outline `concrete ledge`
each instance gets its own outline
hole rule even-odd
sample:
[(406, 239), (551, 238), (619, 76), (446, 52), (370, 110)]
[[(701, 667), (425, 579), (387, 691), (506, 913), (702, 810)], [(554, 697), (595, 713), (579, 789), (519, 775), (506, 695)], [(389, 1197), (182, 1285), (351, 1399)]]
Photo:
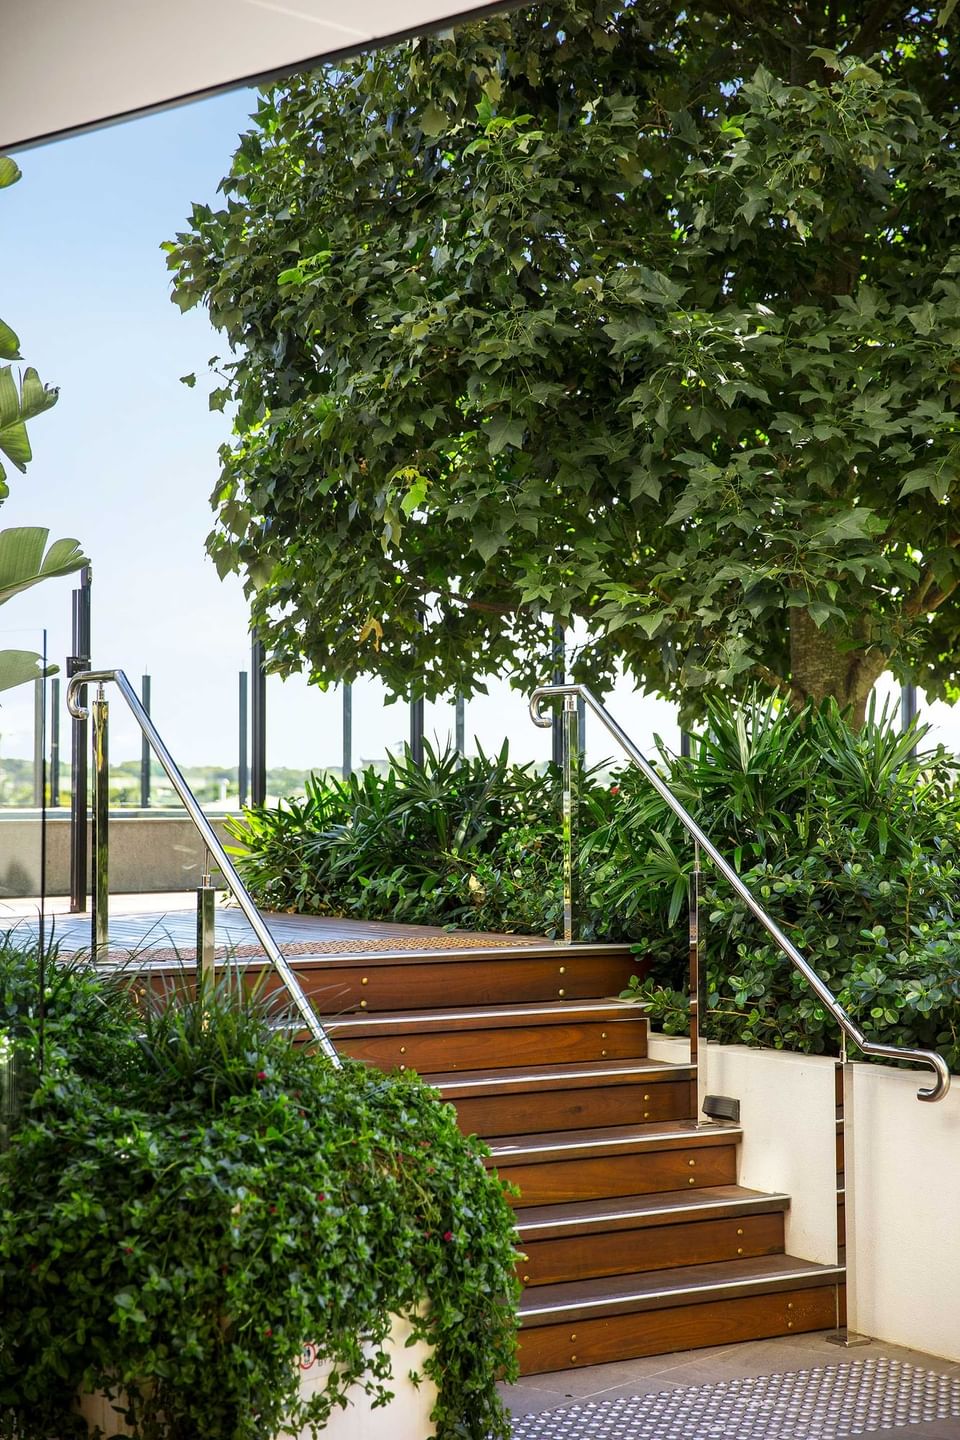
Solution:
[[(113, 811), (110, 818), (109, 878), (111, 893), (182, 891), (197, 886), (202, 872), (205, 847), (191, 821), (180, 812)], [(0, 899), (38, 895), (41, 888), (41, 827), (39, 811), (16, 811), (0, 815)], [(49, 812), (46, 821), (46, 891), (50, 894), (69, 894), (70, 821), (66, 811)], [(225, 831), (225, 816), (208, 816), (220, 840), (232, 844)]]

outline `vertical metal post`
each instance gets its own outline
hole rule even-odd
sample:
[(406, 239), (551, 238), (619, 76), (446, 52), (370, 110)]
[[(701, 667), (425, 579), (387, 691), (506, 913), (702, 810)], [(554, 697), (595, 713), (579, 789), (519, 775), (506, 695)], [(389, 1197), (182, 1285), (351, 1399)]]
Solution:
[(56, 677), (51, 680), (50, 729), (50, 782), (49, 801), (51, 808), (60, 806), (60, 680)]
[(93, 753), (93, 900), (91, 911), (91, 951), (95, 961), (105, 954), (108, 943), (109, 919), (109, 704), (102, 683), (91, 707)]
[(33, 756), (33, 803), (35, 808), (40, 808), (43, 804), (44, 796), (43, 773), (44, 751), (44, 721), (45, 679), (39, 678), (34, 681), (34, 733)]
[(562, 715), (562, 727), (554, 727), (561, 732), (563, 782), (562, 806), (564, 943), (571, 944), (577, 939), (579, 931), (579, 871), (578, 838), (580, 761), (579, 720), (576, 696), (564, 696)]
[(205, 849), (203, 871), (200, 885), (197, 890), (197, 939), (196, 944), (197, 988), (209, 994), (215, 978), (216, 891), (211, 882), (209, 851)]
[(681, 730), (680, 735), (680, 752), (681, 758), (690, 758), (692, 753), (691, 746), (691, 736), (689, 732), (685, 730)]
[(250, 789), (252, 806), (263, 806), (266, 802), (266, 692), (265, 647), (260, 639), (254, 638), (251, 647), (251, 763)]
[[(901, 709), (900, 714), (902, 731), (907, 730), (916, 719), (918, 714), (918, 701), (916, 684), (908, 683), (901, 687)], [(915, 745), (911, 750), (911, 758), (915, 758), (917, 753)]]
[(341, 772), (343, 780), (348, 780), (353, 771), (352, 748), (352, 685), (348, 681), (342, 685), (342, 763)]
[(465, 758), (465, 697), (459, 693), (455, 698), (455, 750), (458, 755)]
[(689, 885), (689, 996), (690, 1062), (696, 1072), (690, 1086), (696, 1126), (704, 1126), (710, 1123), (703, 1111), (703, 1104), (708, 1092), (708, 1064), (705, 1031), (707, 1011), (707, 975), (703, 957), (701, 922), (702, 878), (699, 843), (694, 841), (694, 863)]
[[(73, 914), (87, 909), (88, 846), (87, 834), (88, 740), (88, 721), (73, 719), (71, 727), (71, 829), (70, 858), (71, 894), (70, 909)], [(72, 653), (67, 659), (67, 675), (71, 676), (89, 670), (91, 661), (91, 608), (92, 568), (88, 566), (80, 571), (80, 586), (72, 592)], [(86, 686), (76, 696), (81, 706), (86, 706)]]
[[(150, 807), (151, 776), (151, 753), (148, 740), (144, 734), (141, 744), (140, 803), (141, 808), (145, 809)], [(141, 678), (141, 695), (143, 707), (147, 714), (151, 714), (151, 677), (145, 673)]]
[(242, 670), (239, 674), (239, 696), (238, 777), (238, 802), (241, 809), (247, 806), (249, 782), (248, 754), (248, 673)]
[(578, 735), (579, 755), (582, 763), (585, 761), (586, 751), (586, 703), (582, 696), (577, 696)]
[[(566, 684), (564, 629), (562, 624), (555, 622), (552, 631), (552, 654), (553, 666), (552, 683), (557, 686)], [(554, 723), (552, 730), (552, 763), (560, 769), (563, 765), (563, 730)]]
[(419, 765), (423, 765), (424, 755), (425, 703), (422, 696), (410, 700), (410, 750), (413, 761)]

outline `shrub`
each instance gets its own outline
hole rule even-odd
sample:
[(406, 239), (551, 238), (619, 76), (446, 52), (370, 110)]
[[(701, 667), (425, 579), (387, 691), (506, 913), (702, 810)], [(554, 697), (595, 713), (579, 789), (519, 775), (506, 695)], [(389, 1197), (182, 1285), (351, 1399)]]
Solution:
[[(553, 765), (542, 773), (510, 762), (506, 742), (497, 756), (462, 758), (452, 751), (438, 752), (426, 744), (424, 764), (415, 763), (408, 750), (382, 773), (370, 767), (344, 781), (310, 779), (304, 800), (282, 801), (276, 808), (252, 810), (228, 825), (239, 845), (234, 851), (245, 880), (258, 902), (270, 908), (322, 914), (359, 914), (365, 918), (555, 935), (562, 926), (562, 869), (560, 851), (560, 776)], [(631, 937), (584, 876), (584, 936)], [(592, 772), (585, 772), (581, 783), (594, 815), (607, 819), (612, 797)]]
[[(514, 1224), (499, 1181), (483, 1167), (484, 1147), (460, 1135), (453, 1110), (414, 1076), (388, 1077), (349, 1061), (342, 1072), (289, 1042), (257, 999), (224, 985), (193, 1000), (174, 996), (133, 1016), (128, 996), (105, 998), (112, 1025), (125, 1040), (99, 1074), (89, 1072), (78, 1034), (51, 1055), (0, 1167), (0, 1434), (20, 1440), (53, 1440), (82, 1429), (70, 1406), (77, 1389), (124, 1391), (135, 1432), (145, 1440), (194, 1440), (199, 1434), (253, 1440), (310, 1424), (319, 1429), (354, 1380), (383, 1395), (387, 1361), (382, 1347), (391, 1312), (415, 1316), (414, 1331), (436, 1347), (427, 1369), (440, 1387), (434, 1419), (439, 1440), (508, 1433), (494, 1381), (515, 1375)], [(304, 1404), (298, 1399), (297, 1360), (308, 1339), (334, 1366), (326, 1392)], [(32, 1021), (21, 1029), (20, 1044), (32, 1045)]]
[[(884, 1041), (940, 1048), (952, 1066), (959, 1069), (956, 898), (960, 876), (960, 808), (954, 760), (942, 750), (913, 756), (924, 727), (901, 734), (888, 710), (872, 712), (860, 733), (852, 732), (832, 703), (794, 715), (770, 705), (738, 709), (715, 700), (703, 740), (691, 759), (660, 756), (669, 782), (727, 858), (868, 1034)], [(652, 961), (650, 978), (633, 986), (668, 1029), (679, 1029), (686, 966), (685, 895), (693, 848), (681, 826), (637, 775), (621, 777), (623, 804), (615, 817), (588, 842), (606, 850), (597, 880), (642, 929), (642, 948)], [(820, 1052), (837, 1048), (836, 1026), (775, 944), (723, 881), (715, 881), (706, 867), (705, 907), (711, 1038)]]

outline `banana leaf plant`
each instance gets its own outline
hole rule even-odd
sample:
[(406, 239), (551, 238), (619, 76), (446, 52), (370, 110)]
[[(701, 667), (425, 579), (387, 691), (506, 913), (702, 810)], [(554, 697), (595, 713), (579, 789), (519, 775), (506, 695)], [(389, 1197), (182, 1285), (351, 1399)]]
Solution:
[[(48, 545), (49, 529), (41, 527), (18, 527), (0, 531), (0, 605), (42, 581), (68, 575), (89, 563), (77, 540), (65, 537)], [(57, 402), (58, 389), (44, 384), (31, 366), (16, 374), (11, 364), (0, 365), (0, 455), (22, 473), (33, 456), (26, 423), (50, 408)], [(0, 691), (55, 673), (57, 666), (44, 666), (43, 657), (28, 650), (0, 650)], [(0, 362), (21, 360), (19, 337), (11, 327), (0, 317)], [(21, 178), (20, 169), (9, 156), (0, 156), (0, 190), (8, 187)], [(3, 461), (0, 457), (0, 504), (9, 493)]]

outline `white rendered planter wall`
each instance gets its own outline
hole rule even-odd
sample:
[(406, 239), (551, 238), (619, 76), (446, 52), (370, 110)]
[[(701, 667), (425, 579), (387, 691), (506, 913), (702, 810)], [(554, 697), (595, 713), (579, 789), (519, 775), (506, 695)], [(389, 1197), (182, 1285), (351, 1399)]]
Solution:
[[(917, 1101), (917, 1088), (931, 1083), (927, 1070), (862, 1063), (848, 1066), (845, 1078), (845, 1176), (848, 1270), (847, 1314), (850, 1331), (960, 1363), (960, 1077), (944, 1100), (931, 1104)], [(824, 1263), (836, 1261), (834, 1137), (834, 1061), (830, 1058), (712, 1044), (708, 1046), (709, 1091), (740, 1099), (743, 1131), (738, 1183), (764, 1191), (779, 1190), (792, 1196), (786, 1235), (788, 1253)], [(690, 1051), (683, 1038), (650, 1035), (650, 1058), (683, 1063)]]
[(960, 1363), (960, 1078), (956, 1077), (946, 1098), (934, 1104), (917, 1102), (917, 1086), (930, 1084), (930, 1072), (864, 1064), (850, 1066), (852, 1094), (845, 1097), (845, 1111), (852, 1119), (846, 1138), (848, 1254), (853, 1255), (852, 1282), (848, 1288), (848, 1313), (851, 1330)]
[[(355, 1387), (347, 1407), (335, 1410), (323, 1432), (325, 1440), (428, 1440), (434, 1433), (430, 1419), (437, 1397), (436, 1384), (423, 1375), (423, 1364), (432, 1351), (421, 1341), (407, 1348), (411, 1327), (409, 1321), (397, 1317), (386, 1346), (392, 1362), (393, 1376), (387, 1387), (394, 1392), (393, 1402), (374, 1409), (370, 1398), (360, 1387)], [(96, 1425), (109, 1437), (131, 1435), (131, 1431), (119, 1418), (115, 1409), (102, 1394), (81, 1396), (78, 1409), (92, 1431)], [(317, 1362), (311, 1345), (305, 1345), (301, 1361), (301, 1396), (307, 1398), (323, 1388), (331, 1366)], [(424, 1377), (417, 1386), (409, 1378), (411, 1370)], [(285, 1434), (277, 1440), (301, 1440)], [(304, 1430), (303, 1440), (311, 1433)]]

